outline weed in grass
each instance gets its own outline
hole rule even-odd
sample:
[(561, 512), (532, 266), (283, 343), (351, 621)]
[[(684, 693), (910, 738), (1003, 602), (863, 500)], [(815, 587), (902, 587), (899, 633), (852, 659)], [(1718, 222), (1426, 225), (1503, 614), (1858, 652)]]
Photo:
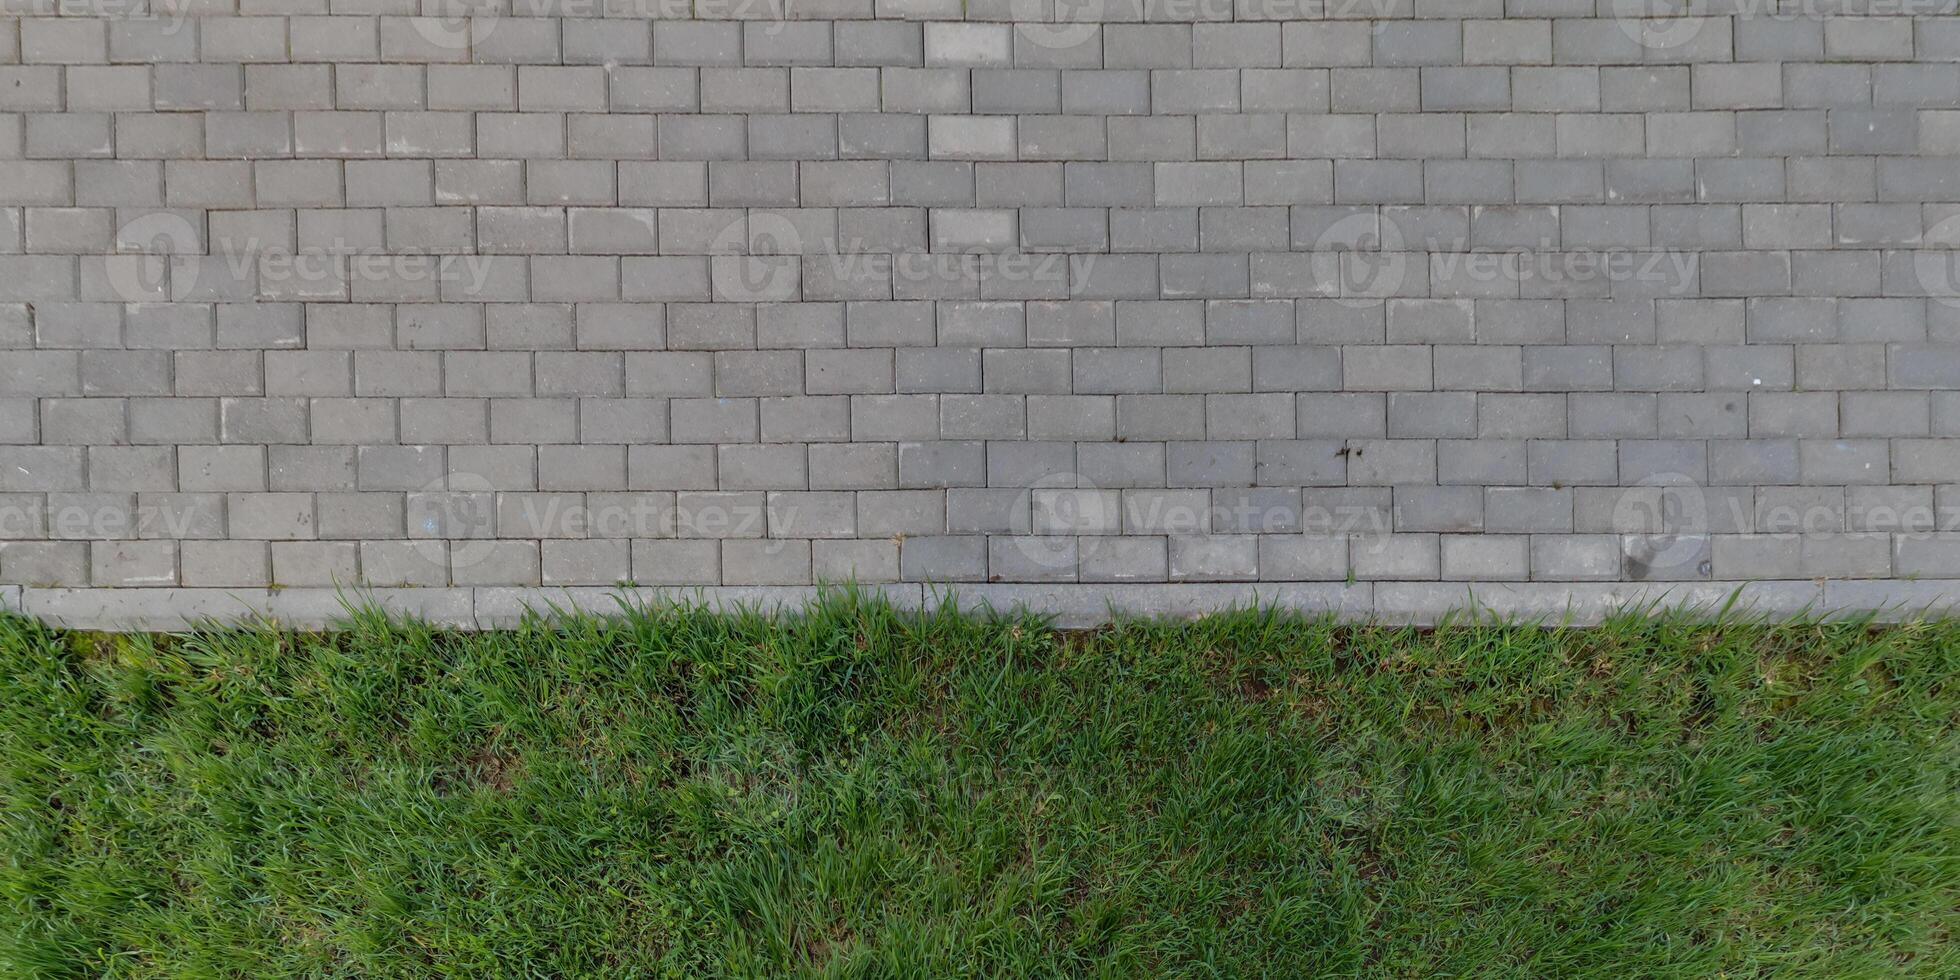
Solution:
[(274, 976), (1631, 975), (1960, 973), (1953, 933), (1960, 916), (1960, 624), (1718, 624), (1626, 617), (1590, 631), (1457, 623), (1437, 631), (1340, 625), (1261, 611), (1067, 634), (1032, 620), (909, 613), (844, 593), (797, 619), (670, 609), (525, 624), (512, 632), (450, 633), (364, 611), (330, 635), (241, 628), (176, 637), (68, 635), (15, 618), (0, 621), (0, 973), (15, 976)]

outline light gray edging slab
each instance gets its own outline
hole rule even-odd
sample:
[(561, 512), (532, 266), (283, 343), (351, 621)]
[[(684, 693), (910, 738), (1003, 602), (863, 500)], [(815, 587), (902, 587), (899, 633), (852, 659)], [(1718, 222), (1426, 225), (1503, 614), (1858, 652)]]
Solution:
[(64, 589), (25, 588), (22, 594), (20, 611), (50, 623), (71, 628), (142, 631), (183, 631), (205, 620), (227, 623), (253, 619), (270, 619), (287, 626), (304, 629), (324, 628), (346, 618), (346, 604), (368, 603), (441, 626), (474, 629), (471, 590), (458, 588), (337, 590), (325, 588), (267, 590), (198, 588)]
[[(630, 605), (695, 604), (718, 610), (749, 609), (771, 612), (802, 608), (825, 591), (818, 586), (722, 586), (690, 588), (625, 588), (591, 587), (562, 588), (486, 587), (475, 589), (474, 614), (479, 628), (494, 629), (515, 627), (527, 610), (546, 613), (556, 609), (571, 612), (610, 614), (619, 612), (622, 601)], [(897, 608), (920, 608), (924, 587), (915, 584), (859, 585), (861, 592), (881, 595)]]
[(205, 619), (230, 622), (262, 615), (269, 593), (265, 590), (240, 589), (160, 588), (102, 589), (27, 588), (23, 594), (22, 609), (26, 613), (53, 624), (71, 628), (118, 630), (181, 631)]
[(318, 629), (333, 625), (345, 619), (349, 608), (371, 603), (385, 610), (447, 627), (466, 629), (478, 628), (474, 613), (473, 589), (465, 588), (372, 588), (339, 592), (329, 589), (278, 589), (267, 596), (266, 616), (281, 623), (301, 628)]
[(1824, 592), (1818, 583), (1809, 581), (1770, 581), (1764, 582), (1574, 583), (1379, 583), (1373, 612), (1383, 621), (1431, 626), (1452, 611), (1479, 611), (1496, 617), (1548, 624), (1595, 625), (1615, 611), (1651, 605), (1716, 613), (1734, 598), (1733, 612), (1785, 617), (1821, 607)]
[[(1960, 580), (1793, 582), (1789, 581), (1685, 583), (1464, 583), (1460, 582), (1055, 584), (869, 585), (859, 589), (881, 595), (899, 608), (938, 608), (950, 603), (963, 610), (1030, 611), (1050, 616), (1061, 627), (1078, 628), (1105, 624), (1112, 614), (1184, 619), (1231, 608), (1267, 606), (1311, 614), (1330, 613), (1344, 619), (1430, 625), (1452, 611), (1471, 609), (1520, 621), (1592, 625), (1619, 608), (1653, 606), (1716, 612), (1735, 595), (1734, 611), (1770, 616), (1871, 612), (1885, 622), (1960, 611)], [(0, 586), (0, 606), (69, 628), (144, 631), (182, 631), (199, 622), (269, 619), (292, 628), (320, 629), (344, 620), (347, 605), (371, 604), (448, 628), (514, 627), (527, 610), (564, 610), (602, 614), (618, 612), (620, 599), (630, 604), (697, 603), (713, 609), (745, 608), (776, 612), (799, 609), (824, 592), (817, 586), (665, 588), (292, 588), (275, 590), (194, 588), (71, 589)]]
[(1946, 580), (1890, 581), (1847, 581), (1829, 581), (1824, 587), (1823, 607), (1830, 612), (1852, 612), (1875, 611), (1881, 620), (1894, 621), (1913, 618), (1926, 613), (1950, 613), (1960, 609), (1960, 581)]
[(1057, 626), (1076, 629), (1108, 623), (1112, 614), (1161, 618), (1190, 618), (1227, 609), (1270, 606), (1310, 613), (1333, 613), (1346, 618), (1366, 618), (1372, 607), (1373, 585), (1366, 583), (1190, 583), (1186, 584), (1129, 584), (1108, 586), (1080, 584), (1033, 585), (1021, 584), (978, 584), (929, 588), (928, 602), (936, 607), (950, 603), (969, 611), (991, 608), (1000, 612), (1023, 610), (1052, 616)]

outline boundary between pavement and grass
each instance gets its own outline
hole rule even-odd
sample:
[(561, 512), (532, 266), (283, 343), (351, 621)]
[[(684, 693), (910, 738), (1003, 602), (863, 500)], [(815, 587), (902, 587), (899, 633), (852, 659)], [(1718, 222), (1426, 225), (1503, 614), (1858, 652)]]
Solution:
[[(1864, 613), (1881, 622), (1910, 620), (1960, 609), (1960, 580), (1878, 581), (1670, 582), (1672, 583), (1384, 581), (1345, 583), (1005, 584), (1001, 583), (855, 585), (901, 608), (958, 608), (1025, 611), (1049, 617), (1060, 628), (1101, 626), (1114, 616), (1184, 618), (1246, 607), (1267, 607), (1352, 621), (1429, 625), (1458, 610), (1473, 609), (1504, 619), (1589, 626), (1624, 608), (1744, 612), (1775, 617)], [(326, 629), (342, 621), (354, 607), (370, 606), (454, 629), (497, 629), (515, 626), (528, 610), (608, 613), (624, 605), (694, 604), (713, 609), (753, 608), (774, 613), (801, 609), (835, 586), (601, 587), (297, 588), (273, 589), (177, 588), (52, 588), (0, 586), (0, 611), (15, 611), (64, 628), (124, 631), (180, 631), (203, 623), (269, 620), (294, 629)]]

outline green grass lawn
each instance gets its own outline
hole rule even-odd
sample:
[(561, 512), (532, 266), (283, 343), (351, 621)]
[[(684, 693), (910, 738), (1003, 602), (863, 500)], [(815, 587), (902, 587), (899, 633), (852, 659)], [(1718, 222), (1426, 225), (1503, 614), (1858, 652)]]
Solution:
[(0, 621), (0, 976), (953, 976), (1928, 975), (1960, 974), (1960, 625), (1711, 625), (1629, 619), (1587, 632), (1464, 624), (1429, 633), (1241, 612), (1200, 621), (1067, 634), (1034, 622), (902, 613), (844, 595), (799, 620), (665, 611), (484, 634), (445, 633), (364, 613), (332, 636), (232, 630), (175, 638), (64, 634), (13, 617)]

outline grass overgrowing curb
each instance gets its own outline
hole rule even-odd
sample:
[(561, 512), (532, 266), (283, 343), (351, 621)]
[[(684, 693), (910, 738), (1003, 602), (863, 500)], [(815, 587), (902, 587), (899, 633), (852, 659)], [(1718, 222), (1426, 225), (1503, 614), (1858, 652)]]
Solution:
[(795, 618), (666, 609), (528, 623), (510, 632), (446, 632), (364, 611), (330, 635), (233, 628), (176, 637), (67, 633), (0, 616), (0, 973), (8, 976), (1261, 975), (1954, 975), (1960, 972), (1960, 623), (1717, 623), (1627, 616), (1585, 631), (1460, 622), (1435, 631), (1350, 625), (1255, 611), (1070, 634), (1024, 619), (906, 612), (843, 592)]

